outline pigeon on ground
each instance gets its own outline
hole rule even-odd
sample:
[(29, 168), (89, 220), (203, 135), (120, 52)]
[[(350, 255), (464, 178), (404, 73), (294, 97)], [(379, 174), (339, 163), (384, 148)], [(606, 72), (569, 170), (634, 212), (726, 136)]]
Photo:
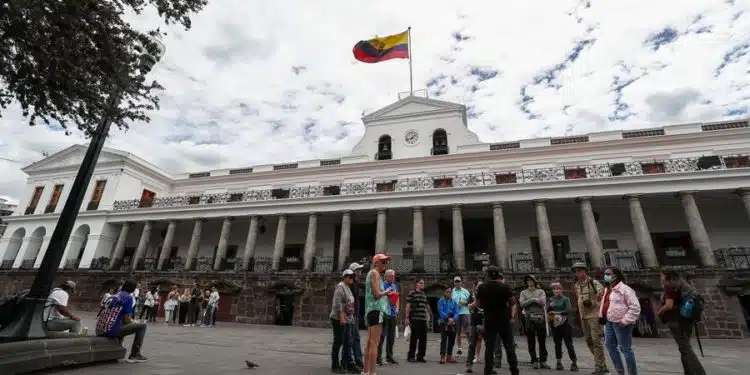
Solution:
[(252, 369), (257, 367), (259, 366), (255, 363), (248, 360), (245, 360), (247, 367)]

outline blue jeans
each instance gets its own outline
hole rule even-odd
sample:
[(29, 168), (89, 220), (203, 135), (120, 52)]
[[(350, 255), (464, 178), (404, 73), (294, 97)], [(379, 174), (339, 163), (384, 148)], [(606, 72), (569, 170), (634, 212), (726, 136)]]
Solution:
[(608, 321), (604, 327), (605, 345), (616, 372), (620, 375), (624, 375), (625, 373), (623, 362), (620, 352), (624, 358), (626, 368), (627, 366), (628, 375), (637, 375), (637, 370), (635, 356), (632, 347), (632, 336), (635, 324), (631, 324), (625, 327), (620, 327), (616, 323)]
[(352, 356), (355, 362), (358, 366), (362, 366), (363, 362), (363, 356), (362, 352), (360, 336), (360, 332), (359, 328), (355, 322), (354, 324), (350, 325), (350, 330), (352, 331), (351, 338), (351, 346)]

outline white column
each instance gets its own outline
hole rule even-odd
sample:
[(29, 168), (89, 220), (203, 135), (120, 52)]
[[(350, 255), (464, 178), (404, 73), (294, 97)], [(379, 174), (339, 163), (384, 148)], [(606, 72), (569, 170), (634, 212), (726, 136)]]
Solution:
[(170, 254), (176, 228), (176, 221), (170, 221), (167, 230), (159, 257), (157, 266), (157, 270), (162, 270), (165, 262), (167, 261)]
[(231, 229), (231, 218), (225, 218), (223, 222), (219, 240), (217, 247), (216, 256), (214, 260), (214, 271), (220, 271), (222, 262), (226, 256), (226, 252), (229, 240), (230, 233)]
[(42, 238), (33, 238), (28, 236), (23, 239), (22, 245), (16, 256), (14, 263), (13, 268), (19, 268), (23, 262), (26, 253), (31, 246), (36, 246), (36, 242), (42, 241)]
[(59, 269), (63, 269), (67, 262), (68, 257), (69, 257), (71, 252), (76, 252), (76, 259), (78, 254), (77, 253), (81, 248), (86, 237), (86, 236), (80, 237), (82, 236), (71, 236), (65, 249), (64, 254), (60, 263)]
[(346, 267), (346, 263), (350, 253), (351, 225), (351, 213), (348, 211), (344, 211), (342, 214), (341, 229), (339, 245), (339, 250), (338, 269), (342, 270)]
[(657, 268), (659, 265), (648, 226), (642, 208), (638, 195), (630, 195), (626, 197), (628, 200), (631, 220), (637, 245), (640, 252), (644, 267), (649, 268)]
[(378, 209), (377, 212), (376, 233), (375, 250), (376, 253), (387, 253), (387, 215), (385, 209)]
[(146, 221), (140, 238), (139, 243), (132, 260), (132, 267), (134, 271), (138, 264), (144, 257), (150, 240), (152, 225), (152, 221)]
[(185, 270), (193, 270), (195, 264), (197, 260), (200, 244), (203, 223), (203, 219), (196, 219), (194, 223), (194, 227), (189, 245), (185, 266)]
[(455, 266), (456, 270), (461, 271), (465, 270), (465, 248), (462, 213), (461, 208), (458, 204), (452, 207), (452, 225), (453, 251)]
[(556, 268), (555, 256), (552, 241), (551, 232), (548, 219), (545, 200), (533, 201), (535, 207), (537, 226), (541, 256), (543, 264), (543, 269), (550, 270)]
[(285, 236), (287, 219), (286, 215), (280, 215), (279, 217), (276, 234), (274, 245), (274, 249), (272, 263), (272, 271), (278, 271), (280, 266), (280, 262), (284, 252), (285, 244)]
[(504, 270), (509, 268), (509, 256), (507, 244), (507, 234), (504, 219), (503, 207), (501, 203), (495, 203), (493, 206), (493, 225), (494, 235), (495, 257), (499, 267)]
[(413, 251), (414, 261), (413, 270), (424, 272), (424, 239), (423, 216), (423, 207), (413, 207)]
[(587, 198), (579, 198), (580, 207), (582, 216), (582, 221), (588, 250), (591, 262), (591, 267), (595, 269), (604, 267), (604, 261), (603, 248), (598, 229), (595, 216), (590, 198), (586, 197)]
[[(46, 253), (51, 237), (52, 236), (45, 236), (43, 239), (41, 246), (39, 250), (33, 266), (35, 268), (39, 268)], [(64, 256), (63, 259), (65, 259)]]
[(314, 213), (309, 215), (307, 234), (304, 248), (303, 267), (303, 271), (311, 271), (316, 248), (317, 226), (317, 222), (318, 216)]
[(696, 203), (694, 198), (694, 194), (690, 192), (683, 192), (679, 194), (684, 211), (687, 223), (690, 231), (690, 235), (694, 246), (699, 253), (702, 266), (711, 267), (718, 265), (714, 255), (709, 236), (706, 230)]
[(10, 246), (13, 242), (11, 240), (11, 236), (8, 234), (6, 234), (5, 237), (1, 237), (0, 240), (0, 262), (4, 261), (4, 257), (8, 250)]
[(258, 216), (251, 216), (250, 221), (249, 227), (244, 249), (243, 260), (243, 267), (242, 269), (246, 271), (250, 269), (250, 262), (252, 262), (254, 258), (255, 251), (258, 234), (259, 222)]
[(120, 233), (117, 240), (112, 257), (111, 256), (110, 262), (109, 269), (112, 269), (120, 264), (124, 255), (125, 248), (127, 241), (127, 236), (129, 232), (130, 226), (130, 222), (124, 222), (121, 227)]

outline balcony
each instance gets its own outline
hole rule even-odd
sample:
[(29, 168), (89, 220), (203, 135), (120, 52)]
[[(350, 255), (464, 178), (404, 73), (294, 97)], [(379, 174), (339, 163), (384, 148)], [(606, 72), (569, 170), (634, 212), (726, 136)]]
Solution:
[(449, 154), (449, 146), (445, 145), (438, 145), (431, 148), (431, 155), (445, 155)]
[[(342, 183), (338, 188), (339, 195), (358, 195), (379, 193), (477, 187), (482, 186), (574, 181), (607, 178), (627, 178), (631, 176), (658, 175), (741, 168), (750, 168), (750, 162), (744, 157), (733, 156), (725, 158), (717, 157), (718, 164), (707, 167), (701, 158), (685, 158), (654, 161), (603, 164), (569, 167), (564, 166), (548, 168), (508, 170), (489, 173), (461, 174), (440, 177), (444, 180), (451, 180), (450, 186), (446, 183), (436, 185), (432, 177), (407, 178), (395, 180), (386, 187), (383, 180), (373, 175), (373, 181), (349, 183)], [(301, 199), (316, 198), (331, 195), (333, 186), (324, 187), (311, 185), (284, 189), (250, 189), (240, 195), (224, 193), (202, 195), (198, 204), (211, 204), (238, 203), (279, 199)], [(120, 201), (114, 201), (113, 210), (131, 210), (145, 207), (166, 208), (187, 206), (194, 202), (194, 197), (173, 196), (159, 198), (146, 202), (136, 199)]]
[(377, 153), (376, 154), (376, 160), (391, 160), (392, 158), (392, 151), (391, 151), (387, 149), (386, 150), (382, 150)]

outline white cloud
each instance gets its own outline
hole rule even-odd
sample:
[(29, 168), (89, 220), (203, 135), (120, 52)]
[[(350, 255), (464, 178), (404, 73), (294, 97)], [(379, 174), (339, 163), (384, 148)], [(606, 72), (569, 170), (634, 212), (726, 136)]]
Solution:
[[(397, 93), (408, 90), (408, 63), (404, 60), (373, 64), (356, 63), (350, 49), (359, 39), (399, 32), (412, 25), (415, 89), (427, 88), (442, 99), (468, 104), (478, 116), (468, 124), (485, 142), (645, 126), (658, 123), (717, 119), (727, 114), (738, 114), (750, 107), (750, 88), (746, 79), (750, 63), (750, 4), (746, 1), (684, 0), (678, 5), (668, 0), (598, 1), (575, 0), (502, 2), (477, 0), (467, 3), (448, 1), (287, 0), (278, 2), (250, 2), (238, 0), (212, 0), (187, 31), (168, 27), (166, 55), (151, 74), (167, 88), (161, 95), (161, 110), (152, 114), (151, 124), (133, 124), (127, 133), (115, 130), (108, 146), (133, 152), (174, 173), (345, 155), (364, 132), (359, 116), (395, 101)], [(30, 127), (13, 108), (0, 118), (0, 157), (21, 161), (17, 164), (0, 158), (0, 195), (18, 198), (23, 194), (25, 177), (19, 167), (83, 139), (78, 135), (66, 137), (42, 126)], [(160, 25), (157, 15), (148, 12), (134, 21), (139, 26)], [(671, 43), (647, 42), (655, 36)], [(575, 61), (565, 61), (579, 48)], [(722, 67), (726, 55), (735, 59)], [(523, 105), (522, 89), (530, 96)]]

